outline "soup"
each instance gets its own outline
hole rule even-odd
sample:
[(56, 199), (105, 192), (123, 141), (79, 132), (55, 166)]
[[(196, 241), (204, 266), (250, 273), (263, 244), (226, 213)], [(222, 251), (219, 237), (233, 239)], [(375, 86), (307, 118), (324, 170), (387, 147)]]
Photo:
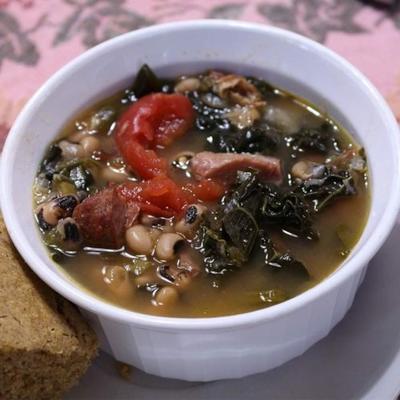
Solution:
[(175, 79), (159, 79), (146, 64), (140, 69), (131, 87), (97, 103), (73, 118), (49, 147), (38, 170), (33, 190), (34, 211), (42, 237), (54, 260), (71, 279), (101, 299), (130, 310), (148, 314), (179, 317), (210, 317), (242, 313), (274, 305), (300, 294), (328, 276), (343, 262), (359, 239), (367, 219), (369, 208), (367, 164), (363, 150), (345, 130), (315, 106), (260, 79), (212, 70), (192, 76), (180, 76)]

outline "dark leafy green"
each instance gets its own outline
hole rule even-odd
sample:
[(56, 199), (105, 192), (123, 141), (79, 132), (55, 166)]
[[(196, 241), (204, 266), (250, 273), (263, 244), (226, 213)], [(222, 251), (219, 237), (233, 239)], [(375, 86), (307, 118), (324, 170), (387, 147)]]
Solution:
[(173, 89), (172, 82), (168, 80), (158, 78), (151, 68), (146, 64), (142, 65), (137, 74), (133, 84), (131, 88), (126, 90), (122, 102), (124, 104), (135, 102), (138, 99), (148, 94), (158, 92), (171, 92)]
[(315, 239), (319, 236), (312, 227), (312, 212), (310, 206), (305, 200), (301, 191), (283, 191), (274, 185), (265, 185), (263, 189), (263, 199), (260, 210), (264, 226), (273, 225), (280, 227), (283, 230), (293, 235), (310, 239)]
[(294, 134), (285, 136), (285, 140), (288, 147), (294, 152), (303, 152), (307, 150), (325, 154), (331, 151), (341, 152), (340, 145), (336, 132), (332, 125), (327, 122), (322, 124), (319, 128), (303, 128)]
[(238, 171), (235, 185), (233, 186), (231, 190), (222, 200), (222, 204), (224, 208), (224, 212), (226, 213), (236, 208), (241, 207), (246, 209), (253, 215), (257, 215), (263, 196), (262, 186), (258, 178), (256, 171)]
[(297, 275), (302, 278), (309, 278), (309, 274), (307, 269), (302, 262), (296, 259), (291, 255), (287, 252), (281, 253), (276, 249), (270, 237), (263, 231), (261, 239), (261, 247), (264, 253), (265, 257), (265, 264), (270, 267), (277, 271), (289, 271), (292, 273)]
[(188, 96), (192, 103), (196, 113), (195, 127), (200, 131), (208, 134), (206, 146), (208, 150), (216, 152), (238, 153), (242, 152), (255, 153), (269, 153), (276, 149), (280, 140), (280, 136), (276, 130), (270, 126), (265, 124), (256, 126), (241, 130), (232, 125), (226, 116), (230, 109), (222, 103), (212, 107), (212, 104), (217, 104), (217, 101), (210, 102), (209, 100), (206, 101), (207, 96), (216, 98), (217, 97), (213, 92), (203, 93), (195, 91), (189, 93)]
[(312, 201), (315, 212), (318, 212), (330, 204), (339, 197), (344, 196), (350, 196), (356, 194), (356, 190), (351, 172), (347, 170), (335, 172), (327, 168), (323, 177), (316, 179), (310, 179), (301, 183), (296, 190), (297, 192), (301, 192), (305, 198)]
[[(231, 110), (227, 103), (214, 92), (212, 86), (207, 89), (203, 88), (197, 91), (188, 92), (187, 96), (191, 101), (196, 114), (195, 127), (201, 132), (207, 133), (206, 144), (207, 149), (215, 152), (238, 153), (242, 152), (253, 153), (270, 153), (276, 149), (280, 141), (281, 137), (275, 129), (265, 123), (254, 125), (245, 129), (239, 129), (235, 126), (231, 122), (227, 116)], [(274, 94), (274, 90), (267, 82), (251, 77), (247, 79), (257, 87), (262, 95), (267, 98)]]
[(96, 161), (89, 159), (80, 160), (76, 159), (68, 161), (61, 161), (62, 157), (61, 150), (57, 145), (51, 145), (48, 150), (44, 159), (40, 167), (40, 175), (47, 179), (49, 185), (54, 185), (53, 188), (59, 188), (62, 186), (69, 185), (78, 190), (88, 191), (94, 182), (94, 180), (91, 169), (96, 167)]
[(66, 162), (58, 163), (53, 175), (53, 183), (58, 184), (61, 182), (68, 182), (74, 185), (77, 190), (89, 191), (94, 181), (93, 175), (91, 169), (97, 168), (96, 162), (94, 160), (88, 159), (79, 160), (74, 160), (68, 161)]
[(194, 109), (196, 113), (195, 127), (200, 131), (205, 132), (209, 132), (214, 133), (218, 131), (231, 131), (231, 124), (225, 115), (230, 109), (222, 107), (223, 108), (212, 107), (204, 101), (204, 95), (200, 94), (198, 91), (188, 93), (188, 97), (192, 103)]
[(79, 165), (75, 167), (74, 167), (69, 170), (69, 179), (74, 183), (75, 187), (79, 190), (85, 190), (89, 189), (90, 185), (94, 183), (94, 180), (92, 175), (90, 171), (82, 166), (83, 165)]
[[(274, 201), (278, 200), (278, 193), (259, 180), (256, 171), (238, 171), (236, 182), (231, 191), (225, 196), (217, 210), (208, 213), (195, 238), (194, 245), (205, 257), (205, 265), (207, 273), (221, 274), (240, 266), (250, 258), (257, 242), (260, 242), (260, 246), (273, 267), (278, 263), (286, 269), (293, 268), (299, 268), (302, 264), (287, 253), (281, 255), (276, 252), (264, 231), (260, 231), (260, 226), (282, 222), (288, 226), (295, 225), (296, 229), (302, 222), (308, 228), (307, 232), (308, 236), (311, 225), (311, 219), (305, 220), (305, 211), (299, 208), (304, 207), (303, 203), (290, 204), (291, 209), (283, 200), (279, 216), (275, 203), (275, 214), (272, 215), (270, 203), (266, 204), (267, 195), (273, 193), (277, 196)], [(268, 221), (268, 212), (275, 220)]]
[(249, 172), (239, 172), (235, 186), (225, 198), (218, 209), (212, 212), (208, 213), (196, 236), (195, 241), (196, 248), (205, 255), (205, 261), (206, 271), (210, 273), (223, 273), (236, 267), (239, 267), (248, 260), (258, 236), (259, 228), (254, 216), (257, 211), (261, 198), (258, 188), (258, 181), (255, 173)]
[(275, 96), (277, 89), (272, 86), (267, 82), (264, 80), (253, 77), (246, 77), (246, 78), (250, 83), (254, 85), (264, 98), (268, 100), (269, 99)]
[(258, 226), (252, 214), (245, 208), (237, 207), (227, 212), (223, 218), (223, 226), (225, 231), (233, 245), (240, 250), (241, 254), (248, 258), (254, 246), (258, 233)]
[(90, 129), (93, 129), (100, 133), (106, 134), (109, 130), (111, 126), (115, 121), (116, 117), (116, 110), (109, 106), (105, 106), (107, 107), (103, 107), (92, 115), (90, 119)]
[(212, 151), (216, 152), (235, 153), (239, 153), (243, 152), (250, 153), (269, 153), (276, 150), (280, 140), (280, 136), (275, 129), (267, 125), (265, 126), (253, 127), (241, 130), (222, 131), (212, 132), (207, 138), (207, 148)]
[(316, 179), (310, 179), (296, 183), (290, 188), (284, 189), (272, 184), (265, 183), (260, 180), (256, 171), (238, 171), (235, 184), (222, 200), (218, 209), (210, 214), (200, 229), (196, 241), (196, 248), (205, 255), (206, 263), (206, 270), (213, 273), (223, 273), (235, 267), (240, 266), (249, 259), (258, 241), (265, 255), (265, 261), (266, 265), (277, 270), (288, 270), (296, 272), (300, 276), (305, 277), (309, 275), (303, 263), (286, 252), (281, 253), (275, 247), (267, 232), (273, 227), (280, 229), (285, 233), (296, 237), (311, 240), (318, 240), (318, 234), (313, 227), (314, 215), (340, 196), (352, 195), (356, 193), (352, 178), (351, 172), (347, 171), (332, 172), (331, 168), (326, 168), (323, 177)]
[(224, 232), (222, 229), (218, 230), (213, 230), (208, 224), (202, 224), (197, 233), (194, 242), (195, 248), (201, 252), (204, 256), (205, 269), (207, 273), (214, 274), (223, 274), (228, 271), (241, 266), (247, 260), (241, 251), (230, 243), (224, 237)]
[(161, 91), (162, 86), (161, 82), (151, 68), (145, 63), (140, 69), (137, 74), (134, 82), (132, 86), (131, 90), (137, 98), (139, 98), (145, 95), (153, 92), (157, 92)]
[(56, 167), (58, 162), (61, 160), (62, 152), (59, 146), (58, 146), (54, 144), (49, 147), (43, 160), (40, 167), (40, 173), (43, 173), (46, 179), (51, 180), (52, 180), (53, 176), (56, 171)]

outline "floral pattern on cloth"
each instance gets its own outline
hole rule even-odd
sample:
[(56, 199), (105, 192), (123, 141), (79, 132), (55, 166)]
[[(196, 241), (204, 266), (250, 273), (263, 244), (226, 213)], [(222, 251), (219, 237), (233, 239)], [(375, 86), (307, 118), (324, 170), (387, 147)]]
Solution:
[(205, 18), (217, 18), (250, 21), (282, 27), (305, 35), (326, 45), (346, 58), (366, 74), (386, 98), (400, 122), (400, 53), (397, 46), (400, 41), (400, 0), (206, 0), (200, 1), (186, 0), (0, 0), (0, 150), (8, 131), (20, 109), (26, 101), (41, 84), (60, 67), (87, 49), (103, 41), (123, 33), (154, 24), (171, 21)]

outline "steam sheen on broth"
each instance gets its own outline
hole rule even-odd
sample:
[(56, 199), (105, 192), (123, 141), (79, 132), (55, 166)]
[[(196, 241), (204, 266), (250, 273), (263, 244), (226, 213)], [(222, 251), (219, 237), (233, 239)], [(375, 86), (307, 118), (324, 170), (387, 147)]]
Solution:
[(172, 80), (159, 79), (148, 66), (143, 66), (137, 75), (132, 87), (101, 101), (77, 115), (59, 133), (58, 139), (50, 145), (39, 169), (33, 190), (34, 210), (42, 237), (53, 258), (64, 272), (75, 282), (100, 298), (127, 309), (148, 314), (181, 317), (208, 317), (236, 314), (271, 306), (304, 292), (332, 273), (346, 258), (360, 237), (368, 216), (369, 204), (367, 165), (363, 149), (342, 127), (307, 101), (274, 87), (262, 80), (224, 72), (210, 71), (191, 76), (180, 76)]

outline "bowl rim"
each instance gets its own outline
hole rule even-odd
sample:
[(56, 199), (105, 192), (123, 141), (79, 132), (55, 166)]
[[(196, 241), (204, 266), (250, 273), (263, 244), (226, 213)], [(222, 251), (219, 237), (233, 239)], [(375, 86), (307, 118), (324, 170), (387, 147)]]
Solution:
[[(6, 140), (3, 150), (0, 177), (0, 198), (5, 222), (13, 242), (31, 269), (47, 284), (63, 296), (84, 309), (109, 319), (142, 327), (158, 328), (160, 330), (190, 330), (226, 329), (244, 325), (249, 326), (264, 321), (280, 318), (296, 311), (314, 301), (322, 295), (331, 291), (355, 274), (375, 255), (384, 242), (394, 226), (400, 206), (400, 137), (397, 122), (380, 93), (361, 72), (340, 56), (317, 42), (295, 33), (282, 29), (255, 23), (220, 20), (196, 20), (167, 23), (153, 26), (130, 32), (104, 42), (85, 52), (68, 63), (49, 78), (27, 103), (15, 122)], [(15, 222), (18, 218), (17, 208), (13, 203), (13, 198), (7, 189), (10, 185), (10, 159), (23, 134), (20, 128), (35, 108), (38, 101), (49, 94), (59, 81), (64, 80), (63, 76), (79, 68), (80, 64), (106, 51), (117, 44), (132, 40), (142, 40), (155, 35), (160, 35), (173, 31), (186, 31), (194, 28), (206, 30), (210, 28), (239, 30), (276, 35), (304, 44), (308, 48), (329, 58), (351, 74), (367, 91), (386, 120), (392, 141), (391, 152), (395, 155), (398, 171), (393, 180), (394, 184), (391, 188), (391, 193), (381, 219), (368, 240), (356, 255), (342, 264), (346, 268), (341, 268), (324, 280), (301, 294), (278, 305), (244, 313), (217, 317), (194, 318), (166, 317), (150, 315), (128, 310), (104, 301), (53, 271), (43, 266), (40, 258), (31, 247), (29, 241), (24, 236), (22, 228)]]

